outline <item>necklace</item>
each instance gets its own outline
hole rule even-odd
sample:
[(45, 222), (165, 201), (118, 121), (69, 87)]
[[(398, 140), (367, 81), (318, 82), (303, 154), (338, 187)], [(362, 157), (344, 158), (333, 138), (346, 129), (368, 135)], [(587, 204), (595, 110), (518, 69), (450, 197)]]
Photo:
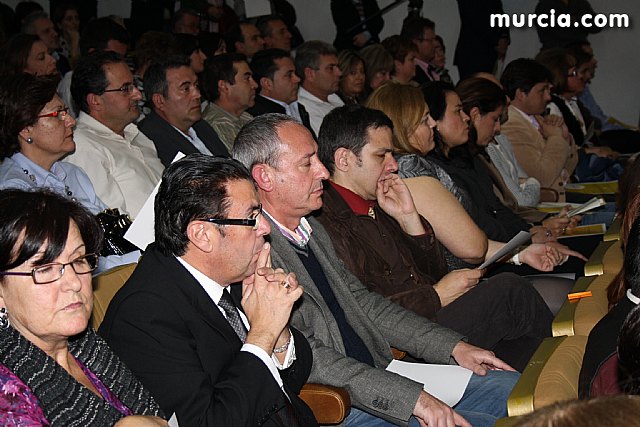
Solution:
[[(64, 191), (67, 196), (71, 198), (71, 200), (76, 201), (77, 201), (76, 198), (72, 197), (73, 196), (73, 192), (69, 189), (69, 186), (65, 184), (64, 187)], [(34, 184), (37, 185), (37, 181), (35, 176), (34, 174), (30, 174), (28, 170), (23, 168), (23, 171)]]

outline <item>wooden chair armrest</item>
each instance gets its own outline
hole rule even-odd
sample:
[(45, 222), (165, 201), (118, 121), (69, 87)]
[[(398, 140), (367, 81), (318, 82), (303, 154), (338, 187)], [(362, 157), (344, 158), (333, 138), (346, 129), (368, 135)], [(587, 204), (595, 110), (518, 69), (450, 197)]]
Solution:
[(556, 190), (551, 188), (544, 187), (540, 189), (540, 202), (557, 202), (559, 198), (559, 194)]
[(349, 395), (346, 389), (325, 385), (306, 383), (303, 387), (299, 395), (302, 400), (310, 407), (318, 423), (322, 425), (333, 425), (341, 423), (349, 413), (351, 404)]
[(604, 260), (605, 255), (610, 248), (615, 245), (619, 245), (621, 242), (613, 240), (612, 241), (602, 242), (598, 245), (587, 261), (584, 266), (584, 276), (602, 275), (605, 271)]

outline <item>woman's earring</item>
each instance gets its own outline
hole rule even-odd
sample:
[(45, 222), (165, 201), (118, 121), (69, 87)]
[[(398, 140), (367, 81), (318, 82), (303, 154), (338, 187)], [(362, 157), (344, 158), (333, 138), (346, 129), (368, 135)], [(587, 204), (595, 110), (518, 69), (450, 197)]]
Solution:
[(0, 308), (0, 329), (5, 329), (9, 327), (10, 323), (7, 315), (7, 311), (5, 307), (1, 307), (3, 308)]
[(26, 139), (26, 141), (28, 144), (32, 144), (33, 142), (33, 138), (30, 137)]

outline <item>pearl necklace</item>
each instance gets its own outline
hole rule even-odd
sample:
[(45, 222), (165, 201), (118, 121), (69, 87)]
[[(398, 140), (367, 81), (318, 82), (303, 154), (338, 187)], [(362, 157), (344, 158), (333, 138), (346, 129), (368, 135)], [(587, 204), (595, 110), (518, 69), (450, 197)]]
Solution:
[[(77, 201), (76, 198), (72, 197), (73, 196), (73, 192), (69, 189), (69, 186), (65, 184), (64, 187), (64, 191), (67, 196), (71, 198), (72, 201)], [(23, 171), (35, 185), (37, 185), (37, 181), (35, 175), (31, 174), (30, 174), (28, 170), (23, 168)]]

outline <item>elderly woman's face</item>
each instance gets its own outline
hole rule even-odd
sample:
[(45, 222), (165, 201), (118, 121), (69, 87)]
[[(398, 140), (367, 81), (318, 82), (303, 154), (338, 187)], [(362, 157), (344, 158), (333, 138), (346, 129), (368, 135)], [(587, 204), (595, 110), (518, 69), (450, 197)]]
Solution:
[(42, 41), (37, 41), (33, 43), (27, 58), (27, 64), (24, 72), (37, 76), (46, 75), (52, 75), (57, 72), (56, 65), (56, 59), (50, 55), (46, 46)]
[(46, 116), (44, 117), (39, 117), (34, 125), (26, 128), (19, 135), (26, 141), (29, 137), (33, 141), (29, 144), (23, 142), (21, 151), (29, 157), (36, 156), (39, 158), (30, 159), (40, 164), (39, 159), (46, 159), (56, 161), (63, 157), (66, 154), (75, 150), (75, 143), (73, 139), (73, 129), (76, 123), (75, 119), (69, 114), (64, 112), (65, 106), (59, 95), (55, 95), (53, 99), (40, 111), (39, 116)]
[(461, 101), (458, 95), (454, 92), (446, 92), (446, 108), (445, 113), (441, 120), (437, 120), (437, 128), (446, 146), (450, 148), (464, 144), (468, 141), (468, 126), (469, 116), (463, 111)]
[[(45, 349), (85, 330), (88, 324), (93, 304), (91, 273), (76, 274), (71, 265), (67, 265), (61, 278), (53, 282), (44, 284), (35, 284), (31, 276), (4, 276), (0, 284), (0, 306), (6, 307), (10, 323), (20, 333), (40, 348)], [(54, 263), (70, 263), (85, 254), (85, 246), (78, 228), (75, 223), (71, 222), (65, 247)], [(38, 254), (10, 271), (15, 272), (31, 272), (40, 254)]]

